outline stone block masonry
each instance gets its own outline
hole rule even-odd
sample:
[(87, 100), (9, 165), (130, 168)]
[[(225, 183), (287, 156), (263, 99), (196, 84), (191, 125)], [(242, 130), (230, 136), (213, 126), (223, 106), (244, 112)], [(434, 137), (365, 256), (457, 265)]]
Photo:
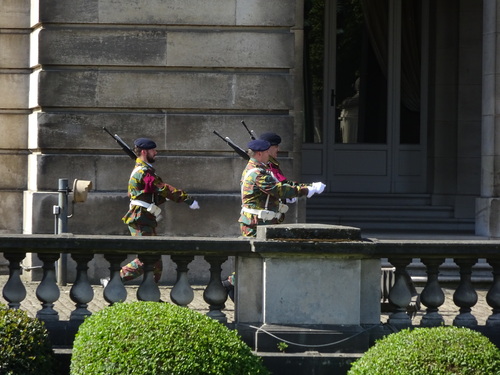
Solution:
[[(273, 130), (283, 135), (282, 165), (291, 179), (299, 167), (294, 158), (298, 151), (293, 135), (300, 131), (296, 129), (294, 96), (296, 56), (296, 2), (289, 0), (272, 2), (256, 1), (154, 1), (123, 1), (95, 0), (86, 2), (45, 0), (33, 4), (31, 11), (31, 65), (34, 69), (29, 90), (29, 105), (32, 111), (27, 142), (30, 150), (26, 199), (32, 206), (24, 218), (25, 230), (48, 231), (47, 208), (59, 178), (92, 180), (94, 188), (87, 204), (78, 207), (81, 217), (77, 227), (79, 233), (96, 232), (96, 220), (87, 219), (101, 210), (116, 221), (126, 208), (125, 191), (132, 162), (101, 129), (105, 126), (131, 144), (136, 137), (154, 138), (158, 145), (159, 157), (155, 166), (165, 181), (198, 197), (202, 208), (195, 220), (192, 213), (174, 205), (167, 207), (175, 216), (162, 231), (172, 235), (200, 233), (207, 235), (237, 235), (239, 178), (245, 165), (242, 159), (211, 133), (215, 129), (244, 147), (250, 139), (239, 122), (243, 119), (257, 134)], [(121, 233), (119, 219), (116, 224), (100, 226), (99, 233)], [(194, 223), (200, 223), (187, 231), (177, 223)], [(116, 215), (120, 202), (124, 208)]]

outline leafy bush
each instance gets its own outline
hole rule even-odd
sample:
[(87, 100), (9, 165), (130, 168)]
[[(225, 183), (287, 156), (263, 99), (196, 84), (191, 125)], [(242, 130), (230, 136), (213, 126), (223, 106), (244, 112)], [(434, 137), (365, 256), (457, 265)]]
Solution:
[(19, 310), (9, 309), (4, 305), (0, 305), (0, 374), (7, 375), (30, 375), (34, 374), (39, 375), (53, 375), (54, 360), (52, 347), (45, 326), (40, 320), (28, 317), (26, 312)]
[(104, 309), (85, 319), (78, 331), (74, 341), (71, 368), (71, 375), (106, 375), (119, 374), (138, 375), (153, 374), (157, 375), (202, 374), (232, 375), (237, 374), (268, 374), (259, 357), (253, 355), (250, 349), (235, 332), (214, 320), (192, 310), (165, 303), (139, 301), (130, 303), (118, 303)]
[(466, 328), (448, 327), (444, 327), (407, 329), (387, 336), (379, 340), (359, 359), (353, 363), (348, 375), (425, 375), (481, 375), (500, 374), (500, 350), (486, 337), (480, 333)]

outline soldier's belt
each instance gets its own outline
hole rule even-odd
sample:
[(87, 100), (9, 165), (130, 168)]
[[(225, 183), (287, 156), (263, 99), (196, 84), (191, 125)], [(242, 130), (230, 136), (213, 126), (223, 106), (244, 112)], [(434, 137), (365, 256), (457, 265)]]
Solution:
[(279, 219), (282, 215), (282, 213), (268, 210), (251, 209), (251, 208), (242, 207), (241, 213), (242, 212), (244, 212), (252, 214), (257, 215), (259, 219), (261, 219), (264, 221), (269, 221), (275, 219)]
[(147, 209), (147, 211), (151, 213), (156, 217), (157, 221), (159, 221), (161, 217), (161, 209), (153, 203), (149, 203), (139, 200), (131, 200), (130, 202), (130, 206), (139, 206)]

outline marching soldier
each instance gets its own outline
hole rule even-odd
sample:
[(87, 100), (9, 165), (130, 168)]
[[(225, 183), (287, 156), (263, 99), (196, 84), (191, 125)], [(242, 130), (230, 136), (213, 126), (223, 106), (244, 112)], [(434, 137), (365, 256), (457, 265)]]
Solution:
[[(299, 184), (292, 181), (288, 181), (279, 168), (276, 158), (281, 138), (274, 133), (264, 133), (259, 139), (250, 141), (248, 145), (248, 153), (250, 158), (240, 180), (242, 205), (239, 221), (242, 237), (255, 237), (258, 225), (282, 223), (285, 214), (288, 210), (288, 206), (282, 203), (282, 200), (294, 199), (305, 195), (309, 198), (316, 193), (321, 194), (326, 186), (320, 182), (309, 184)], [(227, 291), (230, 298), (234, 298), (235, 273), (222, 282)]]
[[(139, 138), (134, 141), (134, 152), (137, 156), (135, 167), (131, 173), (128, 185), (128, 195), (130, 199), (129, 210), (122, 219), (128, 228), (132, 236), (155, 236), (157, 224), (161, 217), (161, 210), (158, 206), (165, 202), (167, 199), (174, 202), (183, 202), (189, 205), (190, 209), (199, 209), (200, 207), (197, 201), (187, 193), (166, 183), (157, 175), (155, 170), (152, 165), (155, 161), (157, 153), (155, 141), (145, 138)], [(120, 274), (123, 281), (128, 281), (136, 278), (143, 274), (143, 264), (138, 257), (122, 268)], [(157, 283), (160, 279), (162, 270), (162, 263), (160, 259), (154, 266), (154, 278)]]
[(248, 151), (250, 159), (244, 171), (240, 182), (241, 186), (242, 209), (239, 221), (241, 232), (244, 237), (255, 237), (258, 225), (278, 223), (283, 214), (288, 210), (288, 206), (281, 203), (280, 199), (294, 198), (306, 195), (308, 198), (316, 193), (321, 194), (326, 186), (319, 182), (308, 185), (304, 184), (291, 185), (285, 182), (279, 182), (268, 167), (269, 157), (270, 142), (261, 139), (253, 140), (248, 143)]

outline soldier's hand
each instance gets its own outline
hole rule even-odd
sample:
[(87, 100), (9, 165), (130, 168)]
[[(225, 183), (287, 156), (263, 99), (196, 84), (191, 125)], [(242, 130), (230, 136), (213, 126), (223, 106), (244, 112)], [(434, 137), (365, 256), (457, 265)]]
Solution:
[(191, 209), (199, 209), (200, 207), (197, 201), (195, 199), (194, 202), (188, 207)]

